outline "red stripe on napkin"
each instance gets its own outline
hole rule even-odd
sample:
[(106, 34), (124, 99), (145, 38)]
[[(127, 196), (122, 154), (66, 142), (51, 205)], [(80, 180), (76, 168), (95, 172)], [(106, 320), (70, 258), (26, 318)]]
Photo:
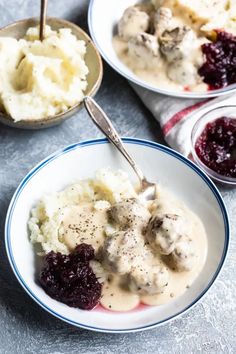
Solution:
[(164, 136), (166, 136), (174, 126), (189, 114), (195, 110), (201, 107), (205, 104), (210, 100), (212, 99), (207, 99), (209, 100), (202, 101), (195, 104), (191, 106), (187, 107), (182, 110), (178, 112), (172, 117), (168, 120), (168, 122), (164, 124), (162, 128)]

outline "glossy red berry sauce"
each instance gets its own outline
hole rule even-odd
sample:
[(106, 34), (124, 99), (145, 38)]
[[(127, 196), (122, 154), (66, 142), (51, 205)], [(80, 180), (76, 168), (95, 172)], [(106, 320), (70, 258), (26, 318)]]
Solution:
[(53, 298), (70, 306), (88, 310), (93, 309), (99, 302), (101, 295), (102, 286), (98, 281), (92, 269), (89, 264), (90, 260), (94, 259), (94, 250), (92, 246), (85, 244), (79, 244), (72, 253), (68, 255), (64, 255), (60, 253), (56, 253), (52, 251), (45, 256), (40, 274), (39, 280), (46, 293)]
[(205, 61), (203, 65), (199, 68), (199, 75), (203, 77), (203, 81), (208, 84), (210, 89), (218, 89), (227, 86), (231, 84), (236, 83), (236, 36), (221, 30), (216, 30), (216, 39), (214, 42), (206, 43), (202, 45), (202, 50), (205, 57)]
[(223, 176), (236, 178), (236, 119), (232, 118), (225, 117), (221, 117), (212, 122), (208, 123), (201, 134), (198, 138), (195, 145), (195, 150), (197, 155), (202, 162), (208, 167), (212, 170)]

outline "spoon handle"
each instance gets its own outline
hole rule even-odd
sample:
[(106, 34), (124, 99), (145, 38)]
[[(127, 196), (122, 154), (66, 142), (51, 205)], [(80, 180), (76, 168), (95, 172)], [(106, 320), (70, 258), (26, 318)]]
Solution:
[(145, 179), (144, 175), (133, 159), (127, 151), (123, 143), (116, 130), (109, 119), (105, 113), (97, 103), (92, 98), (88, 96), (84, 98), (84, 104), (87, 111), (91, 118), (95, 124), (104, 134), (113, 145), (121, 152), (133, 169), (139, 179), (141, 184)]
[(43, 40), (45, 37), (45, 32), (46, 20), (47, 6), (47, 2), (49, 1), (45, 0), (41, 0), (40, 18), (40, 34), (39, 32), (40, 41), (44, 41)]

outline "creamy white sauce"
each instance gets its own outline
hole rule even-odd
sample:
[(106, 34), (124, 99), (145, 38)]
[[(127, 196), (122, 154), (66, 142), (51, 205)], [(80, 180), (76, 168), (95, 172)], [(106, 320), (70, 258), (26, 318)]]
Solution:
[(105, 210), (95, 210), (92, 203), (83, 203), (80, 205), (73, 206), (64, 210), (64, 214), (63, 223), (62, 221), (63, 229), (63, 242), (68, 246), (69, 250), (73, 250), (78, 244), (85, 243), (91, 244), (96, 252), (103, 243), (104, 239), (104, 229), (107, 222), (107, 214)]
[[(180, 201), (175, 198), (163, 189), (158, 186), (157, 200), (148, 204), (147, 207), (152, 214), (157, 212), (164, 213), (173, 213), (184, 217), (188, 222), (188, 234), (190, 235), (195, 251), (195, 260), (194, 267), (189, 271), (180, 272), (172, 270), (169, 266), (158, 253), (152, 251), (146, 246), (145, 251), (148, 257), (143, 257), (146, 263), (138, 265), (143, 267), (147, 270), (159, 266), (163, 267), (168, 269), (169, 275), (168, 285), (164, 289), (163, 293), (152, 295), (142, 295), (131, 292), (128, 287), (126, 275), (120, 275), (106, 272), (107, 277), (103, 285), (102, 296), (100, 301), (102, 306), (109, 310), (118, 311), (127, 311), (136, 308), (140, 302), (149, 305), (160, 305), (168, 302), (184, 293), (190, 287), (201, 271), (205, 263), (207, 252), (207, 239), (205, 230), (201, 220)], [(105, 238), (105, 227), (108, 222), (107, 212), (104, 210), (95, 210), (93, 202), (89, 203), (83, 203), (79, 206), (74, 206), (66, 210), (62, 224), (64, 232), (63, 233), (64, 241), (71, 250), (80, 243), (86, 243), (91, 244), (97, 252), (99, 247), (103, 245)], [(142, 243), (139, 250), (142, 254), (143, 243)]]
[(137, 294), (133, 293), (127, 289), (127, 287), (122, 286), (120, 277), (116, 276), (113, 276), (113, 278), (110, 282), (106, 281), (103, 286), (102, 293), (102, 295), (100, 303), (103, 307), (109, 310), (116, 311), (127, 311), (131, 310), (135, 308), (139, 305), (140, 301), (140, 296)]
[(119, 36), (114, 36), (113, 41), (113, 46), (116, 53), (119, 59), (133, 72), (140, 78), (148, 83), (160, 88), (168, 90), (179, 91), (177, 92), (184, 91), (202, 92), (208, 90), (208, 85), (202, 82), (201, 78), (199, 76), (199, 83), (195, 85), (187, 86), (189, 85), (182, 85), (175, 82), (168, 77), (167, 72), (168, 65), (166, 61), (162, 58), (158, 58), (157, 64), (155, 68), (141, 68), (137, 67), (137, 60), (129, 55), (128, 50), (128, 43), (120, 38)]

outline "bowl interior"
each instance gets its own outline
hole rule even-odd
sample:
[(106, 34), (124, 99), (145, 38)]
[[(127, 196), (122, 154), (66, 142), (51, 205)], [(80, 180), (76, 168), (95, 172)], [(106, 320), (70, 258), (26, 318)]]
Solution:
[(104, 138), (71, 146), (51, 156), (38, 165), (27, 175), (18, 188), (11, 202), (7, 216), (5, 233), (7, 253), (13, 270), (21, 284), (33, 299), (45, 309), (59, 318), (77, 326), (81, 326), (93, 330), (118, 332), (141, 330), (166, 322), (188, 309), (206, 292), (215, 279), (223, 263), (227, 250), (229, 233), (227, 216), (224, 205), (215, 187), (210, 181), (195, 165), (171, 150), (156, 144), (134, 139), (125, 139), (127, 147), (149, 179), (158, 182), (167, 187), (187, 204), (202, 220), (206, 228), (208, 239), (208, 254), (205, 266), (200, 275), (185, 294), (166, 305), (151, 307), (126, 313), (120, 313), (106, 312), (96, 309), (89, 312), (71, 308), (50, 298), (44, 292), (36, 282), (35, 265), (35, 253), (34, 248), (29, 241), (27, 230), (27, 222), (31, 209), (43, 195), (58, 191), (79, 179), (93, 177), (96, 170), (102, 167), (109, 166), (114, 169), (123, 169), (137, 182), (132, 171), (126, 162)]
[[(117, 24), (126, 8), (135, 4), (142, 2), (142, 0), (115, 0), (111, 1), (101, 0), (91, 0), (89, 8), (88, 19), (89, 27), (91, 36), (94, 42), (104, 59), (118, 72), (129, 80), (149, 90), (171, 96), (190, 98), (199, 98), (219, 96), (232, 92), (236, 90), (236, 85), (232, 85), (222, 89), (205, 92), (180, 92), (168, 90), (161, 87), (157, 87), (143, 80), (137, 76), (124, 64), (118, 58), (113, 47), (112, 42), (113, 35), (117, 32)], [(105, 12), (106, 16), (103, 16)]]
[[(87, 51), (85, 56), (85, 60), (89, 70), (87, 77), (88, 85), (85, 92), (85, 95), (92, 96), (95, 94), (99, 87), (102, 79), (103, 71), (101, 58), (91, 39), (81, 28), (74, 24), (65, 20), (56, 18), (47, 18), (47, 24), (51, 26), (53, 30), (57, 30), (61, 28), (70, 28), (72, 32), (77, 38), (85, 41), (86, 43)], [(55, 125), (60, 123), (74, 114), (77, 110), (81, 108), (82, 102), (72, 107), (68, 110), (53, 117), (49, 117), (39, 120), (28, 119), (27, 121), (21, 121), (16, 123), (8, 116), (0, 113), (0, 120), (5, 118), (4, 123), (11, 125), (27, 128), (35, 128)], [(23, 38), (28, 28), (32, 26), (37, 26), (39, 22), (38, 18), (31, 18), (19, 21), (0, 29), (0, 37), (7, 36), (18, 39)]]

